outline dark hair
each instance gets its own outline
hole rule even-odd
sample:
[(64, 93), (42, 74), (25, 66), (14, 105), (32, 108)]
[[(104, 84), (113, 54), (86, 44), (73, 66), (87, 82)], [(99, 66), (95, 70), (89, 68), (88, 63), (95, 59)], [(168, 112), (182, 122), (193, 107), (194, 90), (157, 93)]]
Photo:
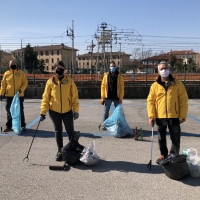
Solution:
[(111, 61), (110, 64), (112, 64), (116, 65), (117, 64), (113, 61)]
[(59, 65), (63, 67), (64, 69), (65, 67), (65, 66), (63, 62), (62, 61), (58, 61), (58, 62), (54, 64), (54, 69)]

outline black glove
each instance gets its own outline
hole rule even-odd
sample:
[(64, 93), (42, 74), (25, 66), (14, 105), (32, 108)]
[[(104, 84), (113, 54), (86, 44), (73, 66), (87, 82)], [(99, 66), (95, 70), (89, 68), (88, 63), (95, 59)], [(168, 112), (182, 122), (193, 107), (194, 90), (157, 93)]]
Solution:
[(1, 94), (0, 99), (1, 102), (3, 100), (3, 96)]
[(75, 112), (74, 111), (73, 116), (74, 120), (78, 119), (79, 115), (79, 113)]
[(46, 119), (46, 116), (42, 114), (40, 116), (40, 121), (42, 121)]

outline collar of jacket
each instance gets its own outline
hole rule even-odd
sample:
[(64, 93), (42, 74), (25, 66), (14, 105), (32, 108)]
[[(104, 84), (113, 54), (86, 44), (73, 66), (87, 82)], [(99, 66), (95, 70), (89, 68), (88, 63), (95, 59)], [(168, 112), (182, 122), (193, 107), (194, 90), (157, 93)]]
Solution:
[(18, 68), (14, 70), (10, 69), (8, 70), (11, 72), (19, 71), (18, 70)]
[(51, 79), (53, 84), (59, 85), (58, 84), (58, 82), (62, 83), (63, 82), (67, 82), (65, 81), (69, 78), (65, 75), (64, 75), (63, 79), (60, 81), (58, 77), (56, 76), (58, 75), (53, 75)]
[[(156, 78), (156, 82), (160, 84), (162, 84), (160, 83), (164, 81), (161, 80), (161, 76), (159, 74)], [(175, 77), (173, 75), (169, 74), (170, 82), (174, 82), (173, 83), (175, 82)]]

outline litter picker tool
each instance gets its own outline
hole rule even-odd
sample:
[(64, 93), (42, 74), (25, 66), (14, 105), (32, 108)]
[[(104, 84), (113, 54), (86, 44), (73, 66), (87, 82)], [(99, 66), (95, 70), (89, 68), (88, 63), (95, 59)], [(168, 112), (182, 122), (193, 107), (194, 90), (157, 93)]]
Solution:
[(103, 120), (104, 110), (104, 104), (103, 102), (102, 106), (103, 104), (102, 109), (101, 121), (98, 127), (100, 131), (100, 129), (102, 124), (103, 124)]
[(0, 120), (1, 126), (1, 134), (2, 132), (2, 96), (0, 97), (1, 99), (1, 111), (0, 116), (1, 114), (0, 118), (1, 122)]
[(151, 142), (150, 155), (150, 160), (148, 164), (147, 163), (147, 168), (149, 168), (149, 172), (151, 170), (152, 162), (152, 154), (153, 140), (153, 133), (154, 129), (153, 131), (154, 125), (154, 120), (152, 120), (152, 131)]
[(34, 135), (29, 149), (27, 155), (23, 160), (23, 163), (26, 158), (28, 163), (29, 159), (30, 158), (28, 158), (30, 150), (32, 146), (35, 136), (39, 126), (41, 119), (39, 121), (36, 129)]

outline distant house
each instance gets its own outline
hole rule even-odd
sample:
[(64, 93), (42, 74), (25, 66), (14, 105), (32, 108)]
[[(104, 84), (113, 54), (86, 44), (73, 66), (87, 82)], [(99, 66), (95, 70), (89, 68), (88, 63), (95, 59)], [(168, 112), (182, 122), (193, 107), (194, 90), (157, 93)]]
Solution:
[[(71, 68), (72, 56), (72, 48), (64, 45), (62, 42), (60, 45), (55, 45), (41, 46), (37, 46), (33, 47), (35, 52), (37, 52), (37, 58), (38, 60), (42, 60), (42, 58), (45, 62), (45, 67), (44, 72), (46, 72), (50, 73), (53, 71), (53, 67), (56, 62), (60, 60), (62, 60), (68, 70)], [(16, 50), (12, 51), (13, 56), (16, 57), (20, 57), (21, 59), (21, 49)], [(77, 49), (73, 49), (73, 63), (75, 67), (76, 65), (76, 52), (78, 51)], [(24, 48), (23, 49), (24, 51)]]
[(117, 67), (122, 67), (126, 65), (130, 62), (130, 54), (127, 54), (123, 52), (115, 52), (109, 53), (111, 52), (106, 52), (105, 54), (105, 59), (103, 53), (90, 53), (79, 55), (77, 57), (78, 68), (81, 69), (93, 69), (97, 67), (97, 68), (99, 71), (104, 64), (103, 61), (105, 60), (105, 69), (107, 70), (109, 65), (111, 61), (113, 61), (115, 62)]
[(0, 50), (0, 73), (5, 73), (3, 72), (7, 70), (9, 65), (9, 61), (12, 60), (12, 54), (4, 51), (2, 50)]
[(171, 51), (166, 54), (170, 55), (171, 54), (177, 56), (175, 57), (183, 59), (183, 63), (184, 62), (188, 63), (188, 59), (190, 58), (194, 59), (194, 60), (198, 67), (200, 67), (200, 54), (196, 52), (195, 52), (192, 50), (183, 50), (179, 51)]
[(195, 62), (200, 69), (200, 54), (191, 50), (182, 50), (180, 51), (172, 51), (162, 54), (146, 58), (147, 59), (143, 59), (143, 64), (141, 68), (142, 68), (143, 71), (146, 67), (149, 73), (157, 73), (157, 66), (161, 61), (170, 62), (170, 57), (171, 55), (175, 55), (176, 57), (177, 63), (188, 63), (188, 59), (190, 58), (194, 59)]

